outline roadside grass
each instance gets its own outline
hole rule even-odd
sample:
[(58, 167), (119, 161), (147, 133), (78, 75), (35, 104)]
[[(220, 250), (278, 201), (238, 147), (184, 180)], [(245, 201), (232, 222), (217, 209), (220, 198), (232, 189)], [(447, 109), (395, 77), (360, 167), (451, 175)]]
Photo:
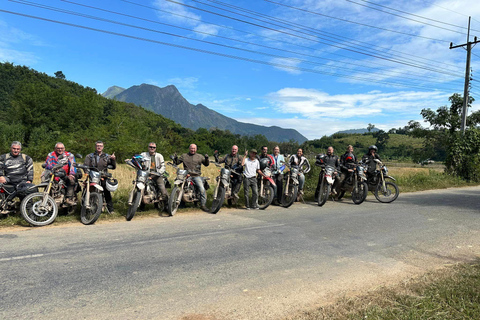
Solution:
[(344, 297), (331, 304), (311, 311), (298, 313), (284, 319), (286, 320), (320, 320), (333, 319), (342, 320), (365, 319), (391, 320), (430, 319), (434, 320), (467, 319), (480, 319), (480, 260), (473, 263), (464, 263), (428, 273), (418, 278), (409, 280), (392, 287), (383, 287), (361, 296), (351, 297)]
[[(399, 187), (401, 192), (411, 192), (434, 189), (439, 189), (453, 187), (473, 186), (477, 184), (467, 182), (459, 178), (444, 174), (441, 167), (429, 168), (406, 167), (396, 165), (389, 167), (389, 174), (398, 180), (396, 182)], [(102, 214), (99, 220), (119, 220), (124, 219), (128, 206), (127, 207), (128, 195), (133, 185), (132, 183), (135, 178), (136, 172), (134, 169), (124, 164), (119, 164), (116, 170), (112, 170), (113, 175), (119, 182), (119, 187), (117, 191), (113, 193), (113, 198), (115, 210), (115, 214)], [(307, 201), (313, 201), (320, 168), (313, 165), (311, 172), (307, 174), (305, 186), (305, 192), (304, 199)], [(215, 177), (219, 174), (219, 169), (214, 164), (210, 164), (210, 166), (201, 168), (204, 176), (210, 178), (209, 182), (210, 188), (207, 192), (207, 206), (210, 206), (215, 186)], [(19, 213), (15, 215), (0, 219), (0, 227), (11, 226), (28, 226)], [(80, 222), (80, 209), (78, 206), (76, 212), (70, 215), (61, 215), (60, 213), (55, 222), (56, 224), (61, 223)], [(150, 205), (146, 205), (146, 211), (136, 213), (136, 217), (149, 216), (168, 216), (166, 212), (160, 213)], [(34, 163), (35, 176), (34, 183), (40, 183), (40, 175), (43, 170), (40, 163)], [(187, 204), (186, 206), (179, 209), (178, 213), (193, 211), (199, 209), (191, 204)], [(172, 166), (167, 166), (167, 171), (170, 175), (169, 179), (172, 184), (175, 177), (175, 170)], [(238, 208), (243, 208), (243, 187), (239, 194), (240, 199)], [(311, 164), (315, 163), (312, 159)], [(168, 192), (172, 192), (169, 188)]]

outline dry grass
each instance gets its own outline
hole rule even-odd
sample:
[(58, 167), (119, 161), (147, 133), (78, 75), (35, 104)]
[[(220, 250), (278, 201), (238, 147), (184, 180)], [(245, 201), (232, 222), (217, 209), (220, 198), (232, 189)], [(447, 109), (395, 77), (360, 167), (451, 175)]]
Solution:
[(480, 263), (466, 263), (429, 273), (416, 279), (410, 279), (392, 287), (384, 287), (361, 296), (341, 298), (333, 304), (310, 311), (297, 314), (285, 319), (291, 320), (319, 320), (336, 319), (340, 320), (361, 319), (393, 320), (402, 319), (408, 320), (413, 319), (435, 319), (439, 320), (458, 319), (480, 319), (480, 278)]

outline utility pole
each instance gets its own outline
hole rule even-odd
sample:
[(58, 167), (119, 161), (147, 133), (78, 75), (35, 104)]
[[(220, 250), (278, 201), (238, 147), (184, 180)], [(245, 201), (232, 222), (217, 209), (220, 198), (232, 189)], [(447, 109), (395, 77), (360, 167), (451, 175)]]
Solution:
[(465, 80), (464, 88), (463, 105), (462, 111), (461, 128), (462, 133), (464, 133), (466, 128), (467, 109), (469, 97), (470, 70), (471, 50), (475, 44), (480, 42), (475, 35), (473, 42), (469, 41), (470, 35), (470, 27), (471, 17), (469, 17), (467, 37), (467, 43), (459, 45), (453, 46), (453, 43), (450, 43), (450, 49), (461, 47), (466, 47), (467, 53), (466, 65)]

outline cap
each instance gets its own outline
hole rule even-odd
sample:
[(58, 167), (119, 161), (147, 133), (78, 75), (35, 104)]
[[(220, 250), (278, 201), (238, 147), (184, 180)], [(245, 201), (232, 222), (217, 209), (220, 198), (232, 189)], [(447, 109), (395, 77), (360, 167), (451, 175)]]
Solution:
[(250, 152), (254, 153), (258, 153), (256, 149), (251, 149)]

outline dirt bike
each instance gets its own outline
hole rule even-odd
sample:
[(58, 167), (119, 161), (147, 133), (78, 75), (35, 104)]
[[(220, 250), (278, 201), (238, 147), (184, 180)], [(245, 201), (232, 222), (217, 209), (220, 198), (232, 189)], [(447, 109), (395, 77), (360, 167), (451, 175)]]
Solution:
[[(374, 159), (376, 165), (376, 169), (373, 175), (367, 173), (367, 182), (369, 191), (372, 191), (379, 202), (386, 203), (390, 203), (396, 200), (399, 194), (399, 190), (398, 186), (394, 182), (396, 179), (388, 175), (388, 170), (386, 166), (378, 159)], [(391, 181), (386, 181), (386, 179), (393, 180)]]
[[(44, 192), (46, 192), (54, 199), (60, 213), (60, 209), (64, 209), (66, 214), (70, 214), (74, 212), (76, 208), (77, 204), (77, 198), (75, 194), (74, 199), (74, 203), (67, 203), (66, 193), (67, 187), (65, 181), (63, 180), (67, 175), (66, 171), (62, 168), (68, 163), (68, 159), (59, 156), (58, 163), (49, 170), (44, 171), (41, 176), (41, 183), (36, 186), (40, 188), (44, 188)], [(79, 192), (80, 187), (77, 182), (74, 187), (74, 193)], [(81, 158), (81, 155), (76, 154), (76, 158)], [(41, 167), (45, 169), (46, 165), (45, 162)]]
[(326, 202), (333, 189), (333, 185), (335, 181), (336, 175), (336, 169), (332, 166), (323, 164), (321, 166), (321, 170), (317, 188), (319, 190), (318, 194), (317, 199), (318, 206), (323, 206)]
[[(366, 181), (365, 168), (362, 164), (356, 164), (353, 168), (353, 174), (345, 181), (339, 186), (339, 190), (337, 199), (341, 199), (344, 195), (346, 191), (351, 191), (352, 201), (356, 204), (361, 204), (366, 198), (368, 191), (368, 186)], [(347, 177), (344, 178), (347, 179)]]
[(274, 198), (276, 185), (272, 177), (272, 173), (271, 168), (265, 167), (262, 171), (265, 176), (260, 176), (258, 183), (258, 200), (257, 200), (259, 208), (263, 210), (267, 208), (272, 202)]
[[(176, 165), (170, 162), (166, 164), (173, 167), (177, 170), (176, 173), (176, 177), (174, 183), (174, 187), (169, 198), (168, 205), (168, 211), (171, 216), (175, 215), (182, 201), (185, 202), (197, 204), (200, 201), (201, 197), (199, 192), (195, 186), (193, 179), (189, 174), (188, 170), (182, 169)], [(201, 177), (206, 191), (210, 188), (207, 181), (210, 178)]]
[(75, 167), (83, 169), (85, 172), (83, 181), (81, 216), (81, 222), (86, 225), (94, 224), (100, 216), (104, 203), (103, 188), (101, 185), (102, 178), (109, 178), (113, 175), (109, 173), (102, 173), (97, 168), (79, 164), (74, 164)]
[(233, 184), (232, 175), (236, 175), (240, 176), (241, 174), (237, 172), (238, 166), (233, 168), (233, 171), (226, 168), (222, 168), (219, 163), (214, 163), (216, 166), (221, 168), (219, 174), (216, 178), (217, 183), (214, 192), (212, 206), (210, 212), (215, 214), (219, 211), (223, 204), (226, 198), (230, 205), (237, 202), (237, 198), (233, 194)]
[(139, 156), (135, 156), (130, 159), (124, 160), (127, 164), (137, 170), (136, 174), (136, 178), (133, 182), (133, 187), (129, 195), (128, 204), (129, 205), (126, 216), (126, 220), (128, 221), (132, 220), (141, 203), (148, 204), (153, 204), (161, 213), (168, 205), (167, 199), (158, 194), (158, 187), (149, 175), (161, 176), (164, 179), (165, 187), (168, 188), (170, 187), (167, 176), (156, 172), (151, 172), (145, 167), (143, 157)]
[(292, 166), (288, 163), (284, 163), (284, 167), (288, 168), (284, 178), (285, 182), (284, 191), (282, 195), (281, 201), (281, 205), (286, 208), (290, 207), (294, 203), (297, 198), (299, 182), (298, 178), (299, 172), (298, 167)]

